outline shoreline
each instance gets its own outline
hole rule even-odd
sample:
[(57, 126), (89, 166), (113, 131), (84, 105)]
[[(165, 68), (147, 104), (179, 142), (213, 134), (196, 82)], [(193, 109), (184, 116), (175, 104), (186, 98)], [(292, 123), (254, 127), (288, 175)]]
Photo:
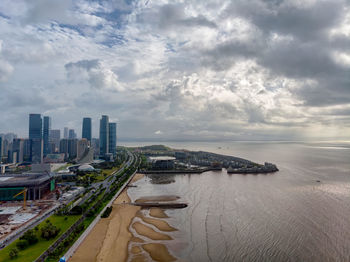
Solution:
[[(95, 226), (73, 255), (69, 260), (73, 262), (84, 261), (126, 261), (128, 250), (127, 244), (132, 235), (129, 231), (128, 228), (140, 207), (125, 204), (130, 203), (130, 199), (127, 194), (127, 186), (112, 204), (113, 208), (109, 217), (101, 219)], [(136, 174), (130, 182), (132, 184), (144, 176), (140, 174)], [(115, 243), (116, 247), (111, 248)], [(118, 255), (115, 254), (117, 249)], [(106, 250), (107, 246), (109, 250)]]
[[(174, 261), (176, 260), (169, 252), (167, 248), (164, 244), (160, 244), (159, 241), (168, 241), (173, 238), (167, 234), (178, 230), (170, 225), (163, 219), (168, 217), (162, 208), (152, 208), (146, 215), (139, 206), (131, 205), (131, 200), (127, 192), (128, 188), (127, 186), (112, 204), (113, 208), (109, 217), (101, 219), (95, 226), (73, 255), (69, 260), (73, 262), (84, 261), (92, 262), (95, 261), (113, 261), (117, 262), (130, 261), (136, 262), (145, 260), (150, 257), (156, 261)], [(143, 174), (137, 173), (129, 183), (132, 184), (144, 177)], [(175, 196), (159, 196), (159, 201), (164, 197), (164, 201), (175, 200)], [(147, 201), (147, 197), (140, 198), (140, 202)]]

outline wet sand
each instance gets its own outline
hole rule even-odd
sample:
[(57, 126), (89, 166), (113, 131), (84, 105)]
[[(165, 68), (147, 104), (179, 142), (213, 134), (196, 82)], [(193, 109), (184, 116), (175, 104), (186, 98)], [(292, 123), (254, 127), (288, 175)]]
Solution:
[(150, 224), (154, 226), (160, 230), (161, 231), (168, 232), (177, 231), (177, 229), (173, 227), (170, 226), (166, 221), (158, 219), (147, 217), (141, 214), (143, 213), (138, 212), (137, 216), (142, 219), (145, 223)]
[[(82, 261), (101, 261), (106, 262), (110, 261), (119, 262), (127, 261), (129, 256), (131, 262), (138, 262), (149, 261), (149, 256), (155, 261), (174, 261), (176, 260), (169, 252), (164, 244), (156, 243), (151, 242), (161, 240), (165, 241), (173, 239), (165, 232), (177, 231), (165, 221), (160, 218), (168, 218), (163, 209), (155, 208), (150, 209), (150, 218), (143, 215), (139, 206), (129, 205), (130, 199), (127, 193), (127, 187), (114, 202), (112, 212), (109, 217), (100, 220), (76, 251), (73, 256), (69, 261), (75, 262)], [(132, 234), (129, 229), (130, 225), (142, 238), (150, 239), (146, 241)], [(130, 183), (135, 182), (145, 176), (141, 174), (136, 174)], [(135, 217), (141, 218), (142, 224), (140, 220), (133, 222)], [(168, 198), (158, 197), (159, 201)], [(178, 197), (168, 196), (173, 200)], [(157, 231), (151, 227), (153, 226), (158, 229)], [(129, 252), (127, 247), (131, 247)]]
[(168, 250), (165, 245), (157, 243), (153, 243), (149, 244), (146, 244), (142, 245), (143, 249), (149, 253), (153, 260), (161, 262), (170, 261), (176, 261), (176, 260), (168, 251)]
[(132, 226), (138, 234), (146, 237), (153, 240), (169, 240), (173, 239), (169, 236), (165, 234), (160, 233), (156, 231), (150, 227), (143, 224), (139, 222), (135, 222)]
[[(129, 205), (124, 203), (130, 203), (130, 199), (127, 194), (127, 187), (118, 197), (114, 202), (112, 211), (109, 217), (100, 220), (78, 248), (72, 257), (69, 261), (75, 262), (82, 261), (126, 261), (128, 253), (127, 247), (129, 242), (133, 237), (128, 228), (140, 207)], [(144, 176), (141, 174), (136, 174), (131, 181), (131, 183), (135, 182)]]
[(163, 209), (157, 208), (151, 208), (150, 211), (150, 216), (157, 218), (168, 218), (168, 217), (164, 211)]

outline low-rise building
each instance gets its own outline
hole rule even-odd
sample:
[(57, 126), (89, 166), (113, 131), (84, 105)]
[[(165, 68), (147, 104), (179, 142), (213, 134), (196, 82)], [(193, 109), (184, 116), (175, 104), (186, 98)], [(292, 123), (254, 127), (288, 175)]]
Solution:
[(0, 201), (4, 201), (23, 200), (23, 193), (15, 198), (12, 196), (14, 196), (25, 189), (28, 189), (26, 194), (27, 200), (36, 200), (41, 199), (48, 193), (55, 190), (55, 180), (52, 175), (45, 173), (27, 173), (29, 174), (13, 175), (15, 174), (3, 175), (0, 178)]

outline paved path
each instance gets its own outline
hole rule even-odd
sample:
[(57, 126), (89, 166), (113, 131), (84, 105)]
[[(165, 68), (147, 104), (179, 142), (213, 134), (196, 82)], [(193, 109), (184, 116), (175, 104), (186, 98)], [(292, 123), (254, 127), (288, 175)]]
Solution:
[(136, 170), (135, 173), (132, 175), (130, 177), (119, 190), (116, 194), (111, 200), (103, 209), (97, 216), (89, 226), (79, 238), (66, 253), (65, 255), (64, 255), (67, 261), (71, 258), (77, 249), (80, 245), (85, 239), (94, 227), (99, 221), (101, 218), (102, 213), (104, 212), (106, 208), (112, 205), (112, 204), (115, 200), (130, 182), (136, 173)]

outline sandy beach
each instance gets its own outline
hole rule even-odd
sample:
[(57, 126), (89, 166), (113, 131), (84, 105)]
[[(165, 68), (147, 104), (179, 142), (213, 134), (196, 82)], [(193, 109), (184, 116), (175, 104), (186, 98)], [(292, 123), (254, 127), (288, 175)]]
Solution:
[[(132, 262), (150, 261), (150, 258), (155, 261), (174, 261), (176, 260), (169, 252), (164, 244), (156, 243), (152, 243), (152, 241), (168, 241), (172, 239), (167, 233), (177, 230), (172, 227), (163, 219), (168, 217), (162, 209), (152, 207), (149, 213), (149, 217), (144, 215), (139, 206), (129, 205), (130, 199), (127, 193), (127, 188), (124, 190), (113, 203), (113, 210), (109, 217), (100, 220), (76, 251), (73, 256), (69, 261), (75, 262), (82, 261), (100, 261), (106, 262), (111, 261), (120, 262), (127, 261), (129, 257)], [(152, 200), (163, 201), (171, 201), (179, 198), (175, 196), (160, 196), (151, 198), (145, 197), (138, 201), (145, 202)], [(136, 174), (130, 183), (131, 184), (144, 177), (141, 174)], [(134, 235), (129, 231), (130, 226), (135, 230), (140, 237)], [(152, 226), (159, 230), (153, 230)], [(134, 221), (136, 217), (140, 220)]]

